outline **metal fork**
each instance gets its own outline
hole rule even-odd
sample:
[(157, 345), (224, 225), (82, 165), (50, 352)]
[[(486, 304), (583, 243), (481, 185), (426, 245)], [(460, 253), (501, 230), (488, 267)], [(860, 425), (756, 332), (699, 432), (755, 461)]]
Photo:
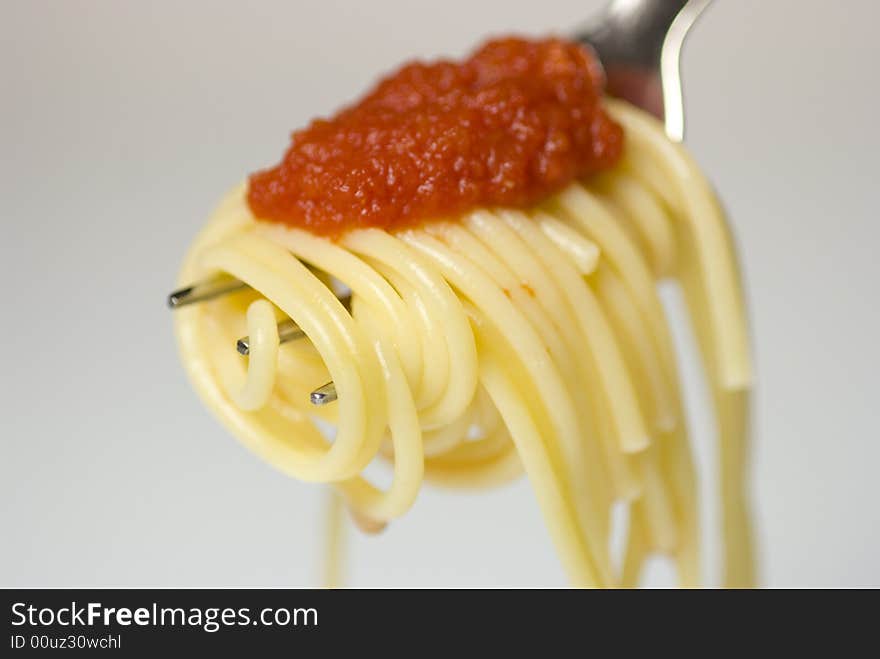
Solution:
[[(604, 66), (609, 94), (624, 99), (663, 120), (667, 136), (676, 141), (682, 141), (684, 134), (684, 118), (680, 69), (681, 49), (688, 31), (711, 0), (611, 0), (599, 15), (575, 33), (574, 40), (593, 48)], [(168, 298), (168, 306), (173, 309), (249, 289), (246, 283), (227, 278), (197, 283), (171, 293)], [(321, 405), (337, 400), (337, 394), (333, 383), (329, 382), (310, 393), (310, 403)], [(283, 343), (305, 337), (291, 319), (279, 323), (279, 341)], [(243, 356), (249, 353), (249, 337), (243, 337), (237, 341), (236, 348)]]
[(605, 69), (608, 94), (624, 99), (664, 120), (666, 134), (675, 141), (682, 141), (684, 134), (684, 117), (680, 68), (681, 51), (687, 33), (711, 0), (611, 0), (600, 14), (576, 33), (576, 40), (595, 49)]

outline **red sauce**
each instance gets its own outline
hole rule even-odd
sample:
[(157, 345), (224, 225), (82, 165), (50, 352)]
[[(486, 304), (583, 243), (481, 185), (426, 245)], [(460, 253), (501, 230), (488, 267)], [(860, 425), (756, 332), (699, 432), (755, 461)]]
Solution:
[(466, 60), (409, 64), (381, 82), (361, 100), (329, 119), (319, 119), (292, 135), (292, 144), (279, 165), (251, 175), (247, 200), (256, 217), (307, 229), (318, 234), (336, 236), (356, 227), (398, 228), (437, 218), (450, 218), (479, 206), (523, 207), (534, 204), (577, 178), (611, 167), (621, 153), (623, 131), (600, 107), (603, 79), (600, 64), (582, 46), (559, 39), (534, 40), (507, 38), (489, 41)]

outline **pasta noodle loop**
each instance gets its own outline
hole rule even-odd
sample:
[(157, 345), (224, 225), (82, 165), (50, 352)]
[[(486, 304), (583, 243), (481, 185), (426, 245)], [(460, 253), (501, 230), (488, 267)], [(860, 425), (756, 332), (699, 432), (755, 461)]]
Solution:
[[(672, 558), (683, 586), (701, 584), (697, 477), (688, 438), (675, 352), (657, 285), (662, 279), (680, 283), (700, 347), (718, 418), (726, 585), (753, 585), (755, 574), (746, 485), (751, 367), (740, 278), (726, 222), (711, 188), (683, 148), (667, 140), (658, 122), (622, 102), (608, 100), (604, 107), (627, 131), (621, 163), (595, 178), (578, 181), (531, 209), (486, 208), (393, 231), (376, 228), (354, 229), (334, 241), (297, 228), (256, 220), (249, 211), (243, 185), (228, 193), (191, 247), (179, 276), (182, 284), (213, 276), (235, 276), (249, 289), (179, 310), (175, 326), (186, 371), (204, 402), (243, 443), (276, 468), (298, 479), (329, 484), (334, 492), (330, 519), (340, 520), (343, 502), (361, 528), (375, 533), (410, 510), (425, 480), (440, 487), (478, 489), (501, 485), (525, 473), (534, 489), (550, 536), (571, 583), (578, 586), (636, 586), (645, 559), (655, 553)], [(631, 510), (627, 546), (618, 572), (610, 547), (612, 505), (624, 500)], [(377, 457), (391, 465), (391, 485), (379, 488), (363, 472)], [(327, 580), (339, 582), (339, 527), (332, 525)], [(339, 399), (320, 408), (309, 404), (309, 392), (331, 380)], [(282, 344), (276, 323), (290, 318), (303, 331), (303, 339)], [(235, 338), (247, 335), (251, 344), (247, 359), (234, 352)], [(332, 290), (339, 284), (350, 290), (350, 303), (344, 305)]]

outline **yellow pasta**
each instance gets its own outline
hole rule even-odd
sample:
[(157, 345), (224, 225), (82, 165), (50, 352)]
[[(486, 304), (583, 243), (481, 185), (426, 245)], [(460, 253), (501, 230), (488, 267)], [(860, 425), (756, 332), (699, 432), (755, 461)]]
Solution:
[[(374, 228), (354, 230), (336, 242), (294, 228), (254, 221), (240, 185), (227, 195), (187, 253), (179, 279), (184, 284), (220, 275), (240, 279), (249, 289), (178, 310), (176, 331), (183, 362), (201, 399), (242, 442), (271, 465), (298, 479), (329, 484), (335, 493), (329, 516), (328, 585), (340, 583), (342, 503), (362, 528), (374, 531), (408, 512), (425, 481), (440, 487), (482, 489), (526, 475), (536, 495), (551, 539), (572, 586), (636, 586), (643, 562), (654, 553), (673, 559), (683, 586), (703, 584), (700, 561), (697, 479), (687, 435), (675, 355), (657, 285), (664, 278), (681, 283), (712, 389), (718, 423), (726, 585), (747, 586), (756, 583), (747, 498), (748, 396), (752, 370), (739, 274), (725, 219), (707, 181), (683, 148), (667, 139), (658, 121), (622, 102), (608, 100), (606, 108), (628, 136), (622, 162), (598, 177), (576, 182), (531, 210), (488, 208), (393, 233)], [(619, 573), (610, 549), (610, 507), (621, 500), (630, 506), (629, 540)], [(394, 475), (388, 490), (376, 487), (362, 473), (377, 456), (389, 463)], [(332, 380), (339, 400), (319, 408), (309, 404), (309, 392)], [(304, 332), (304, 338), (279, 345), (277, 321), (289, 318)], [(344, 305), (329, 284), (340, 281), (352, 292)], [(247, 358), (235, 353), (235, 341), (245, 335), (251, 340)]]

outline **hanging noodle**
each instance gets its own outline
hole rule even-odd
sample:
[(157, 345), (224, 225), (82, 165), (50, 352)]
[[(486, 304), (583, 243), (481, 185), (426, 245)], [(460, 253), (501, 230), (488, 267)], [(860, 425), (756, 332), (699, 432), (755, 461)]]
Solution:
[[(608, 100), (605, 108), (627, 133), (622, 162), (596, 178), (574, 183), (531, 210), (480, 209), (455, 220), (389, 232), (375, 228), (354, 230), (335, 242), (292, 227), (254, 221), (240, 186), (225, 198), (188, 253), (179, 279), (185, 283), (224, 273), (247, 283), (252, 290), (179, 310), (176, 325), (183, 361), (202, 399), (245, 445), (283, 472), (301, 480), (330, 483), (361, 526), (374, 530), (408, 512), (425, 480), (446, 487), (480, 489), (527, 475), (568, 578), (576, 586), (636, 585), (644, 560), (653, 553), (673, 557), (682, 585), (701, 584), (697, 481), (684, 418), (675, 354), (656, 284), (662, 279), (676, 279), (683, 289), (713, 395), (718, 423), (726, 585), (747, 586), (755, 582), (747, 502), (749, 346), (737, 265), (723, 215), (708, 183), (683, 147), (668, 140), (656, 120), (624, 103)], [(611, 505), (617, 501), (630, 502), (630, 531), (622, 572), (616, 574), (609, 546)], [(389, 489), (377, 489), (361, 473), (380, 454), (394, 466)], [(308, 392), (330, 380), (335, 383), (339, 402), (318, 408), (308, 404)], [(289, 316), (308, 338), (280, 346), (275, 322)], [(338, 582), (339, 527), (331, 527), (334, 540), (327, 572), (329, 581)], [(352, 291), (350, 312), (328, 286), (330, 276)], [(240, 335), (252, 337), (249, 358), (242, 358), (230, 348)], [(332, 442), (319, 429), (326, 421), (337, 427)]]

